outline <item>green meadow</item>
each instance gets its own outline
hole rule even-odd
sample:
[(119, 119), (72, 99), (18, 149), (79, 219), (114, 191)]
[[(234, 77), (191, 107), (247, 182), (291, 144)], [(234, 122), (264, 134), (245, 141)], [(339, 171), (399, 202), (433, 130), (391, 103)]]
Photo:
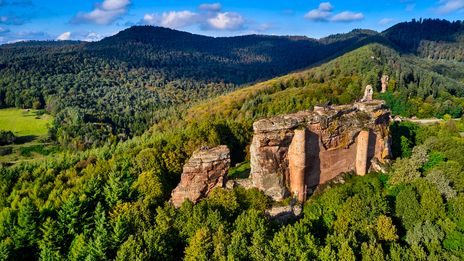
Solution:
[(54, 153), (58, 150), (58, 146), (53, 145), (47, 142), (47, 136), (49, 124), (51, 124), (53, 117), (38, 110), (16, 109), (9, 108), (7, 109), (0, 109), (0, 130), (12, 131), (16, 137), (15, 144), (0, 146), (0, 163), (15, 163), (26, 160), (29, 160), (42, 157)]
[(47, 135), (48, 130), (48, 126), (52, 119), (51, 115), (43, 114), (36, 110), (32, 110), (16, 109), (9, 108), (7, 109), (0, 109), (0, 129), (3, 130), (12, 131), (16, 137), (23, 137), (27, 136), (42, 137)]

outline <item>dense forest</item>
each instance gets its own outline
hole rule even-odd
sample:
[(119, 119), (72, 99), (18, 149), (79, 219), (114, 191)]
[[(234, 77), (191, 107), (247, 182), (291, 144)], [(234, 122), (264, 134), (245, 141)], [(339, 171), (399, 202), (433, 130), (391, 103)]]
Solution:
[(463, 62), (464, 60), (464, 37), (462, 33), (464, 29), (464, 23), (461, 21), (450, 22), (445, 20), (433, 19), (424, 19), (416, 20), (414, 19), (410, 22), (399, 23), (382, 33), (386, 37), (400, 49), (406, 52), (411, 52), (422, 57), (438, 60), (442, 59)]
[[(461, 117), (464, 109), (464, 66), (457, 51), (455, 56), (445, 55), (442, 43), (454, 44), (458, 38), (440, 38), (435, 45), (423, 45), (419, 39), (434, 42), (435, 27), (407, 39), (397, 35), (414, 33), (420, 25), (445, 24), (455, 37), (462, 31), (462, 22), (453, 23), (437, 20), (422, 20), (398, 25), (382, 33), (359, 30), (318, 40), (296, 37), (249, 36), (226, 38), (210, 38), (155, 27), (134, 27), (96, 43), (72, 42), (32, 42), (0, 46), (0, 103), (2, 107), (45, 108), (56, 117), (49, 135), (66, 146), (83, 150), (64, 150), (40, 160), (20, 162), (11, 166), (0, 165), (0, 260), (372, 260), (463, 260), (464, 254), (464, 121), (450, 119)], [(265, 214), (265, 209), (283, 202), (274, 202), (256, 189), (217, 189), (196, 205), (186, 202), (177, 210), (168, 202), (172, 189), (178, 184), (183, 165), (192, 152), (202, 146), (227, 145), (231, 150), (232, 165), (248, 161), (253, 121), (263, 117), (309, 109), (318, 104), (342, 104), (358, 100), (367, 84), (373, 84), (376, 98), (384, 99), (395, 115), (445, 118), (441, 124), (426, 127), (408, 123), (393, 123), (390, 129), (395, 160), (386, 174), (374, 173), (361, 177), (344, 174), (344, 184), (329, 184), (310, 197), (303, 207), (303, 216), (287, 223), (272, 222)], [(315, 64), (321, 65), (255, 84), (250, 83)], [(382, 74), (390, 76), (387, 93), (380, 94)], [(423, 55), (424, 46), (438, 55)]]
[[(320, 83), (300, 85), (292, 75), (243, 89), (197, 105), (191, 109), (187, 120), (166, 119), (154, 125), (150, 132), (125, 142), (79, 153), (60, 153), (45, 161), (19, 163), (10, 167), (0, 167), (0, 258), (9, 260), (28, 259), (57, 260), (180, 260), (288, 260), (312, 259), (323, 260), (354, 260), (358, 259), (389, 260), (459, 260), (464, 258), (463, 203), (464, 166), (463, 161), (464, 139), (459, 135), (464, 129), (464, 122), (451, 121), (432, 127), (421, 127), (406, 123), (392, 125), (393, 147), (397, 160), (387, 175), (372, 173), (366, 177), (345, 176), (345, 184), (332, 185), (305, 203), (302, 218), (286, 224), (276, 223), (265, 217), (264, 210), (275, 203), (255, 189), (217, 190), (195, 206), (188, 202), (176, 210), (167, 202), (171, 191), (178, 182), (183, 163), (193, 150), (203, 145), (227, 144), (233, 151), (232, 159), (234, 163), (246, 160), (252, 121), (262, 116), (297, 110), (307, 102), (325, 102), (327, 92), (329, 99), (341, 99), (345, 92), (336, 94)], [(373, 46), (359, 50), (370, 56), (369, 50), (381, 47)], [(285, 107), (282, 102), (290, 93), (294, 93)], [(340, 58), (359, 57), (356, 52)], [(315, 93), (313, 100), (307, 100), (308, 93)], [(299, 90), (307, 90), (303, 95), (298, 94)], [(285, 83), (295, 85), (285, 89)]]
[[(148, 127), (169, 115), (173, 115), (199, 101), (229, 92), (245, 85), (325, 62), (370, 43), (379, 43), (389, 47), (401, 54), (381, 60), (385, 73), (395, 74), (398, 79), (394, 85), (399, 89), (409, 89), (409, 91), (395, 94), (405, 99), (416, 97), (413, 88), (420, 84), (418, 99), (429, 101), (438, 97), (437, 92), (434, 71), (458, 82), (446, 83), (447, 89), (456, 88), (463, 82), (462, 67), (462, 41), (463, 25), (461, 21), (451, 22), (440, 20), (420, 20), (396, 25), (382, 33), (366, 30), (355, 30), (349, 33), (330, 36), (319, 40), (302, 37), (288, 37), (253, 35), (234, 37), (207, 37), (158, 27), (144, 26), (132, 27), (115, 35), (93, 43), (68, 41), (58, 42), (25, 42), (0, 46), (0, 107), (43, 108), (56, 117), (50, 132), (50, 138), (66, 147), (80, 149), (108, 144), (142, 134)], [(432, 64), (424, 70), (422, 60), (407, 66), (407, 72), (396, 63), (407, 56), (412, 56), (412, 60), (423, 58)], [(365, 79), (369, 75), (373, 83), (378, 82), (374, 77), (379, 69), (362, 68), (362, 74), (352, 76)], [(427, 108), (424, 116), (444, 113), (432, 112)], [(461, 95), (450, 90), (451, 95)]]
[[(0, 46), (0, 107), (43, 108), (56, 117), (54, 126), (51, 130), (51, 138), (68, 147), (81, 149), (139, 135), (155, 122), (178, 109), (172, 108), (229, 92), (244, 84), (272, 77), (305, 67), (339, 52), (340, 43), (323, 45), (312, 39), (301, 37), (248, 36), (221, 38), (206, 37), (159, 27), (143, 26), (136, 26), (95, 43), (73, 42), (31, 42)], [(355, 39), (367, 37), (361, 34), (353, 34), (342, 41), (348, 46)]]

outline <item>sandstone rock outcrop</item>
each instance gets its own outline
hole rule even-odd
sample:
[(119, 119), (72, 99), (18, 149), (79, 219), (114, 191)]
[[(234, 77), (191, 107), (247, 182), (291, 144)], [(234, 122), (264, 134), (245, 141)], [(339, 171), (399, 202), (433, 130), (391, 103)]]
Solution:
[(305, 174), (309, 165), (308, 160), (306, 156), (308, 134), (306, 128), (295, 130), (293, 139), (289, 147), (288, 155), (289, 163), (290, 187), (290, 191), (293, 196), (302, 202), (305, 200), (306, 195)]
[(187, 199), (195, 203), (208, 195), (213, 188), (225, 186), (224, 178), (227, 174), (230, 166), (230, 152), (227, 146), (220, 146), (213, 148), (203, 148), (194, 152), (192, 156), (184, 166), (183, 171), (179, 185), (173, 190), (171, 201), (175, 207), (180, 207), (185, 200)]
[(356, 164), (356, 174), (361, 176), (365, 176), (366, 175), (368, 170), (367, 167), (368, 159), (369, 141), (370, 131), (366, 130), (362, 130), (358, 135), (357, 140)]
[(390, 157), (390, 141), (388, 130), (390, 119), (390, 111), (384, 108), (384, 101), (372, 101), (332, 107), (319, 107), (312, 111), (304, 111), (257, 121), (253, 124), (254, 136), (250, 149), (251, 159), (251, 172), (250, 177), (254, 186), (276, 200), (281, 200), (288, 196), (292, 196), (301, 201), (305, 200), (307, 192), (345, 172), (355, 172), (360, 175), (365, 175), (371, 167), (371, 161), (375, 158), (379, 163), (383, 163)]
[(389, 82), (390, 78), (388, 75), (383, 75), (381, 78), (381, 93), (383, 93), (387, 92)]
[(291, 205), (283, 206), (276, 206), (266, 210), (265, 214), (272, 220), (284, 224), (291, 220), (294, 220), (302, 215), (302, 206), (298, 204), (289, 204)]
[(372, 101), (373, 97), (373, 89), (372, 85), (367, 85), (365, 89), (364, 95), (361, 101), (363, 102), (367, 102)]

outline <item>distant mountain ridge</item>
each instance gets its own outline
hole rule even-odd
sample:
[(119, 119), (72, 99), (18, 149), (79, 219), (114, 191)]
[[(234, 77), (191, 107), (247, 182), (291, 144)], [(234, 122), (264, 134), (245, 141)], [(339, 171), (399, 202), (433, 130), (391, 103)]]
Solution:
[[(280, 36), (252, 35), (229, 37), (209, 37), (165, 28), (149, 26), (134, 26), (97, 42), (26, 42), (0, 46), (0, 107), (45, 108), (57, 117), (51, 132), (52, 138), (72, 147), (83, 148), (96, 144), (103, 144), (106, 139), (122, 139), (141, 134), (155, 122), (176, 111), (178, 106), (187, 106), (192, 103), (232, 91), (242, 86), (325, 63), (349, 52), (372, 43), (383, 44), (401, 53), (431, 59), (430, 63), (464, 62), (463, 23), (428, 19), (398, 24), (381, 33), (369, 30), (357, 29), (345, 34), (339, 34), (317, 39), (300, 36)], [(448, 71), (450, 66), (441, 64), (437, 70)], [(452, 69), (455, 75), (459, 70)]]

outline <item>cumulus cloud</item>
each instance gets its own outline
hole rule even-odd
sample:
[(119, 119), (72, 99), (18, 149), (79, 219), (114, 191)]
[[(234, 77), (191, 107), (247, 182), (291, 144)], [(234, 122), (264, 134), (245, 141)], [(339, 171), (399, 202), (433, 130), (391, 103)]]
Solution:
[(214, 4), (203, 4), (198, 7), (199, 12), (194, 12), (186, 10), (182, 11), (175, 11), (165, 12), (161, 14), (157, 13), (149, 13), (144, 15), (143, 19), (139, 22), (140, 24), (155, 25), (177, 29), (194, 25), (198, 26), (204, 30), (227, 30), (231, 31), (236, 30), (243, 29), (247, 20), (237, 12), (221, 12), (221, 6), (218, 2)]
[(155, 13), (149, 14), (145, 14), (142, 20), (142, 24), (153, 25), (157, 25), (165, 27), (174, 28), (182, 28), (197, 23), (199, 20), (199, 15), (196, 13), (187, 10), (185, 11), (175, 11), (165, 12), (160, 15)]
[(198, 14), (190, 11), (181, 11), (177, 12), (175, 11), (169, 11), (171, 12), (166, 12), (162, 14), (161, 18), (160, 25), (164, 27), (176, 28), (180, 28), (188, 26), (193, 24), (197, 22), (198, 18)]
[(311, 10), (305, 14), (305, 18), (313, 21), (332, 22), (349, 22), (364, 19), (364, 14), (357, 12), (359, 13), (349, 11), (345, 11), (335, 14), (333, 13), (334, 7), (330, 2), (322, 2), (317, 9)]
[(220, 3), (213, 3), (211, 4), (202, 4), (198, 7), (200, 10), (207, 11), (218, 12), (220, 11), (222, 7)]
[(464, 0), (440, 0), (438, 8), (435, 10), (440, 14), (446, 14), (462, 10), (464, 10)]
[(324, 2), (320, 3), (318, 10), (324, 11), (328, 11), (328, 12), (332, 11), (334, 7), (333, 6), (330, 2)]
[(318, 9), (314, 9), (305, 14), (305, 18), (310, 20), (317, 21), (327, 21), (330, 17), (332, 14), (331, 12), (323, 11)]
[(320, 3), (318, 8), (316, 9), (314, 9), (305, 14), (305, 18), (310, 20), (317, 21), (327, 21), (330, 17), (332, 14), (333, 7), (331, 3), (329, 2), (322, 2), (324, 3)]
[(226, 12), (222, 13), (217, 13), (214, 17), (207, 19), (207, 23), (211, 28), (221, 30), (237, 30), (243, 28), (243, 26), (245, 22), (245, 20), (240, 14), (232, 12)]
[(112, 23), (123, 15), (127, 13), (129, 5), (131, 4), (131, 0), (105, 0), (101, 3), (97, 3), (94, 9), (90, 12), (80, 12), (73, 18), (71, 22), (76, 23), (93, 23), (102, 25), (106, 25)]
[(63, 41), (70, 40), (71, 38), (71, 32), (65, 32), (63, 33), (56, 38), (56, 40)]
[(153, 13), (154, 14), (145, 14), (142, 20), (142, 23), (145, 24), (150, 25), (154, 25), (158, 24), (160, 19), (159, 19), (158, 15)]
[(361, 13), (356, 13), (349, 11), (344, 11), (333, 16), (330, 20), (334, 22), (348, 22), (360, 20), (364, 19), (364, 15)]

